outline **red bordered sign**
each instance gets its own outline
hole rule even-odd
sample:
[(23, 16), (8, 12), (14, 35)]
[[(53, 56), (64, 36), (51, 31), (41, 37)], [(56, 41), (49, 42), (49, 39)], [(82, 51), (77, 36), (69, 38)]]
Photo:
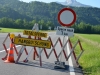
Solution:
[(63, 26), (70, 26), (74, 24), (76, 20), (76, 13), (74, 12), (75, 11), (70, 8), (64, 8), (61, 10), (60, 11), (58, 14), (58, 22)]

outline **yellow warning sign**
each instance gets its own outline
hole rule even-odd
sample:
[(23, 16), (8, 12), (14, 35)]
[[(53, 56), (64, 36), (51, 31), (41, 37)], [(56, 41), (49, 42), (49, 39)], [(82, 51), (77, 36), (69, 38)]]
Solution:
[(47, 40), (36, 40), (27, 38), (23, 38), (15, 37), (14, 40), (14, 44), (22, 45), (27, 46), (33, 46), (43, 48), (49, 48), (47, 49), (51, 48), (51, 42)]
[(43, 37), (47, 38), (47, 33), (38, 32), (26, 30), (24, 30), (23, 33), (23, 35), (29, 35), (34, 36)]

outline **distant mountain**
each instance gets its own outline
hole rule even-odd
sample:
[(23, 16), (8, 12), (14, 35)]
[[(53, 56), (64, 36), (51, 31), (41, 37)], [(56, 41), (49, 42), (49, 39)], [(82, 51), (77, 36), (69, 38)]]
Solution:
[(90, 7), (92, 6), (86, 5), (81, 3), (76, 1), (77, 0), (67, 0), (64, 2), (59, 2), (57, 1), (56, 3), (64, 5), (69, 6), (82, 7)]

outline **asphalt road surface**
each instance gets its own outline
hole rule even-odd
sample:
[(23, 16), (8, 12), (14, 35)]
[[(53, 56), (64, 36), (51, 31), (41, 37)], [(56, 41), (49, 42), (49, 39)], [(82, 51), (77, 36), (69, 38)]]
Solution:
[[(33, 60), (33, 53), (34, 49), (31, 53), (28, 59), (29, 61), (26, 63), (25, 63), (22, 61), (26, 58), (27, 54), (26, 56), (25, 51), (23, 53), (17, 64), (13, 63), (5, 63), (3, 59), (2, 61), (2, 58), (5, 57), (6, 53), (2, 44), (4, 40), (8, 33), (0, 33), (0, 59), (1, 57), (0, 64), (0, 75), (83, 75), (82, 70), (79, 68), (74, 66), (73, 63), (75, 62), (72, 57), (67, 61), (65, 59), (64, 55), (62, 54), (59, 59), (60, 61), (65, 62), (66, 68), (67, 69), (54, 69), (55, 64), (54, 63), (56, 60), (56, 58), (53, 51), (52, 53), (49, 58), (50, 59), (47, 59), (45, 54), (44, 51), (42, 52), (41, 56), (42, 62), (42, 66), (40, 66), (40, 62), (38, 57), (36, 57), (36, 60)], [(49, 32), (48, 35), (49, 36), (51, 37), (53, 44), (55, 43), (58, 37), (61, 37), (59, 38), (63, 39), (63, 36), (59, 36), (55, 34), (57, 33), (53, 32)], [(57, 55), (60, 53), (61, 49), (60, 44), (58, 43), (55, 48), (55, 49), (57, 53)], [(8, 50), (10, 46), (10, 42), (9, 38), (8, 38), (5, 43), (7, 48)], [(26, 48), (29, 54), (30, 50), (31, 52), (32, 47), (26, 47)], [(22, 33), (13, 33), (17, 36), (19, 34), (21, 34), (21, 36), (26, 37), (28, 36), (22, 35)], [(16, 53), (14, 51), (14, 59), (16, 62), (17, 57)], [(22, 46), (20, 46), (16, 45), (18, 51), (20, 50)], [(52, 49), (46, 49), (47, 53), (49, 54), (51, 50)], [(67, 46), (65, 49), (67, 55), (68, 52), (67, 51)]]

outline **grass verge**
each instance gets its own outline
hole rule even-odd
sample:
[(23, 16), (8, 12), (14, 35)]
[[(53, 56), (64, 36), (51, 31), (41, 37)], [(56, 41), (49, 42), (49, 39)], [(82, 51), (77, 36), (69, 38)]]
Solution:
[(22, 29), (18, 29), (6, 28), (1, 28), (0, 32), (2, 33), (13, 32), (22, 32), (24, 30)]
[[(27, 29), (19, 29), (7, 28), (1, 28), (0, 33), (4, 33), (17, 32), (23, 32), (23, 30), (29, 30)], [(42, 32), (54, 32), (54, 30), (39, 30)]]
[[(100, 46), (97, 46), (100, 45), (100, 44), (99, 42), (98, 45), (94, 45), (98, 43), (95, 42), (98, 42), (98, 40), (100, 36), (100, 35), (90, 35), (90, 36), (86, 34), (77, 34), (72, 38), (71, 39), (72, 43), (75, 44), (75, 42), (79, 39), (80, 39), (83, 49), (85, 50), (83, 54), (79, 60), (80, 65), (84, 68), (83, 69), (84, 75), (100, 75)], [(75, 49), (75, 52), (77, 56), (79, 53), (79, 47), (78, 45)], [(94, 36), (98, 36), (98, 37), (94, 37)], [(93, 39), (95, 38), (95, 40)]]

